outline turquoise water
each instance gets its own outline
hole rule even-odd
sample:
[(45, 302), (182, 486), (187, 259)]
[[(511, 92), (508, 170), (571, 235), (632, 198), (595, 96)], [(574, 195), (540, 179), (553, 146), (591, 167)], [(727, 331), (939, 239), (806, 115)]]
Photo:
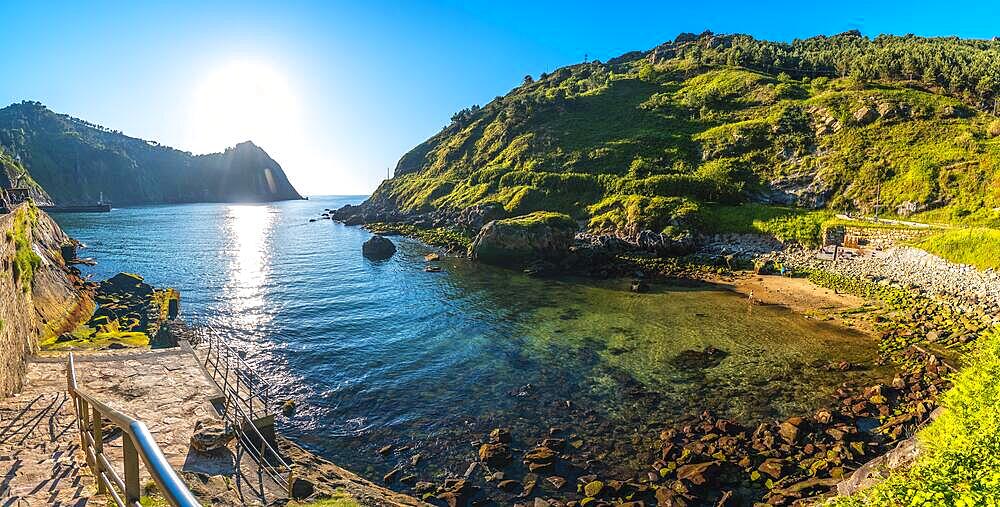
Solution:
[[(141, 273), (152, 285), (177, 287), (182, 293), (182, 316), (204, 332), (223, 336), (276, 385), (281, 398), (298, 400), (296, 415), (280, 419), (281, 431), (339, 463), (376, 479), (417, 451), (424, 457), (414, 471), (423, 479), (464, 471), (475, 454), (474, 442), (496, 426), (511, 427), (518, 442), (534, 443), (554, 425), (576, 434), (584, 443), (579, 452), (599, 460), (595, 466), (629, 471), (648, 458), (645, 445), (658, 427), (705, 408), (749, 422), (815, 409), (842, 382), (863, 381), (871, 372), (828, 372), (819, 366), (834, 358), (866, 363), (874, 359), (874, 340), (859, 333), (841, 330), (775, 307), (749, 307), (743, 297), (707, 286), (678, 287), (655, 284), (650, 294), (629, 293), (628, 281), (540, 280), (446, 256), (441, 273), (425, 273), (423, 257), (430, 249), (412, 240), (394, 237), (400, 252), (387, 262), (370, 262), (359, 253), (367, 231), (324, 220), (308, 222), (324, 210), (363, 199), (333, 197), (260, 205), (203, 204), (115, 209), (111, 214), (68, 214), (55, 216), (68, 233), (88, 245), (81, 254), (99, 262), (85, 271), (98, 279), (123, 271)], [(412, 448), (384, 458), (375, 451), (388, 443)], [(725, 352), (704, 361), (691, 352), (712, 346)]]

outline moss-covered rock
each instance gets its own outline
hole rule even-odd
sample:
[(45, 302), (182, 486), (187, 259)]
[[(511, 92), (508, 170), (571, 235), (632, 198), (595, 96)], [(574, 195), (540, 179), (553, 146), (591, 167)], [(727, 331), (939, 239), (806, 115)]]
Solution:
[(469, 254), (473, 259), (492, 264), (508, 266), (520, 266), (537, 259), (558, 260), (568, 252), (578, 227), (577, 223), (565, 214), (543, 211), (501, 220), (494, 220), (485, 225), (470, 247)]
[(140, 275), (128, 273), (120, 273), (100, 283), (94, 296), (98, 306), (89, 320), (69, 332), (51, 335), (40, 341), (41, 348), (45, 350), (67, 350), (148, 347), (157, 338), (163, 325), (178, 316), (180, 295), (178, 291), (171, 288), (157, 289), (146, 283)]

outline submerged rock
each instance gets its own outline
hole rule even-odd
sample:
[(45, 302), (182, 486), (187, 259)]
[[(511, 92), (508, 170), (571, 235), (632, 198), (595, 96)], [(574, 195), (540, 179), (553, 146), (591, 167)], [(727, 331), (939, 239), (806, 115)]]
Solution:
[(374, 260), (385, 260), (390, 258), (396, 253), (396, 247), (390, 240), (380, 235), (375, 235), (362, 245), (362, 252), (365, 257)]
[(717, 366), (729, 355), (726, 351), (710, 346), (702, 350), (685, 350), (678, 354), (672, 361), (675, 366), (685, 371), (706, 369)]

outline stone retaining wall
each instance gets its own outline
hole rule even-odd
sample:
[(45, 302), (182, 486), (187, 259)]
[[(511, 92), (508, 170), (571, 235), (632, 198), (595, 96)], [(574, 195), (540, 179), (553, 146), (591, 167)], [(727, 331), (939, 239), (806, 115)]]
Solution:
[(823, 233), (823, 245), (837, 245), (854, 248), (874, 248), (883, 249), (915, 240), (923, 237), (933, 232), (933, 229), (852, 226), (839, 225), (826, 228)]
[[(710, 256), (730, 254), (744, 261), (754, 261), (760, 259), (778, 260), (787, 266), (804, 269), (819, 269), (854, 278), (862, 278), (896, 284), (935, 299), (949, 301), (959, 312), (992, 315), (1000, 325), (1000, 272), (991, 270), (981, 271), (971, 266), (956, 264), (917, 248), (906, 246), (893, 246), (862, 255), (843, 257), (835, 262), (816, 258), (816, 251), (795, 246), (783, 246), (769, 237), (758, 235), (726, 235), (715, 237), (703, 244), (700, 254)], [(934, 231), (919, 231), (926, 234)]]

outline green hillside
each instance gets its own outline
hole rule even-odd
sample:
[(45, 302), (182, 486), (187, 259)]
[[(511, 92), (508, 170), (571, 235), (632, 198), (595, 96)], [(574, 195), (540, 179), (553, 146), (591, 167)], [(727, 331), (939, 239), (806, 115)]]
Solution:
[(498, 203), (509, 216), (542, 210), (565, 212), (589, 223), (592, 229), (630, 231), (640, 228), (706, 228), (715, 206), (706, 203), (736, 204), (752, 202), (785, 206), (902, 214), (931, 213), (940, 220), (973, 220), (989, 226), (1000, 222), (1000, 175), (1000, 122), (992, 113), (1000, 80), (1000, 42), (908, 37), (865, 38), (856, 32), (785, 43), (760, 42), (746, 35), (706, 35), (683, 35), (650, 51), (630, 53), (606, 62), (580, 63), (531, 79), (504, 96), (455, 114), (450, 125), (400, 158), (393, 178), (381, 184), (370, 203), (407, 212), (462, 209), (485, 203)]
[(47, 204), (51, 202), (49, 196), (31, 176), (21, 163), (15, 160), (3, 150), (2, 146), (0, 146), (0, 188), (28, 188), (31, 194), (36, 203)]
[(30, 176), (56, 204), (92, 204), (102, 198), (118, 205), (154, 203), (252, 201), (268, 201), (300, 198), (279, 165), (260, 148), (249, 142), (242, 143), (224, 152), (197, 156), (149, 141), (136, 138), (75, 118), (53, 112), (38, 102), (26, 101), (0, 109), (0, 148), (18, 159)]

